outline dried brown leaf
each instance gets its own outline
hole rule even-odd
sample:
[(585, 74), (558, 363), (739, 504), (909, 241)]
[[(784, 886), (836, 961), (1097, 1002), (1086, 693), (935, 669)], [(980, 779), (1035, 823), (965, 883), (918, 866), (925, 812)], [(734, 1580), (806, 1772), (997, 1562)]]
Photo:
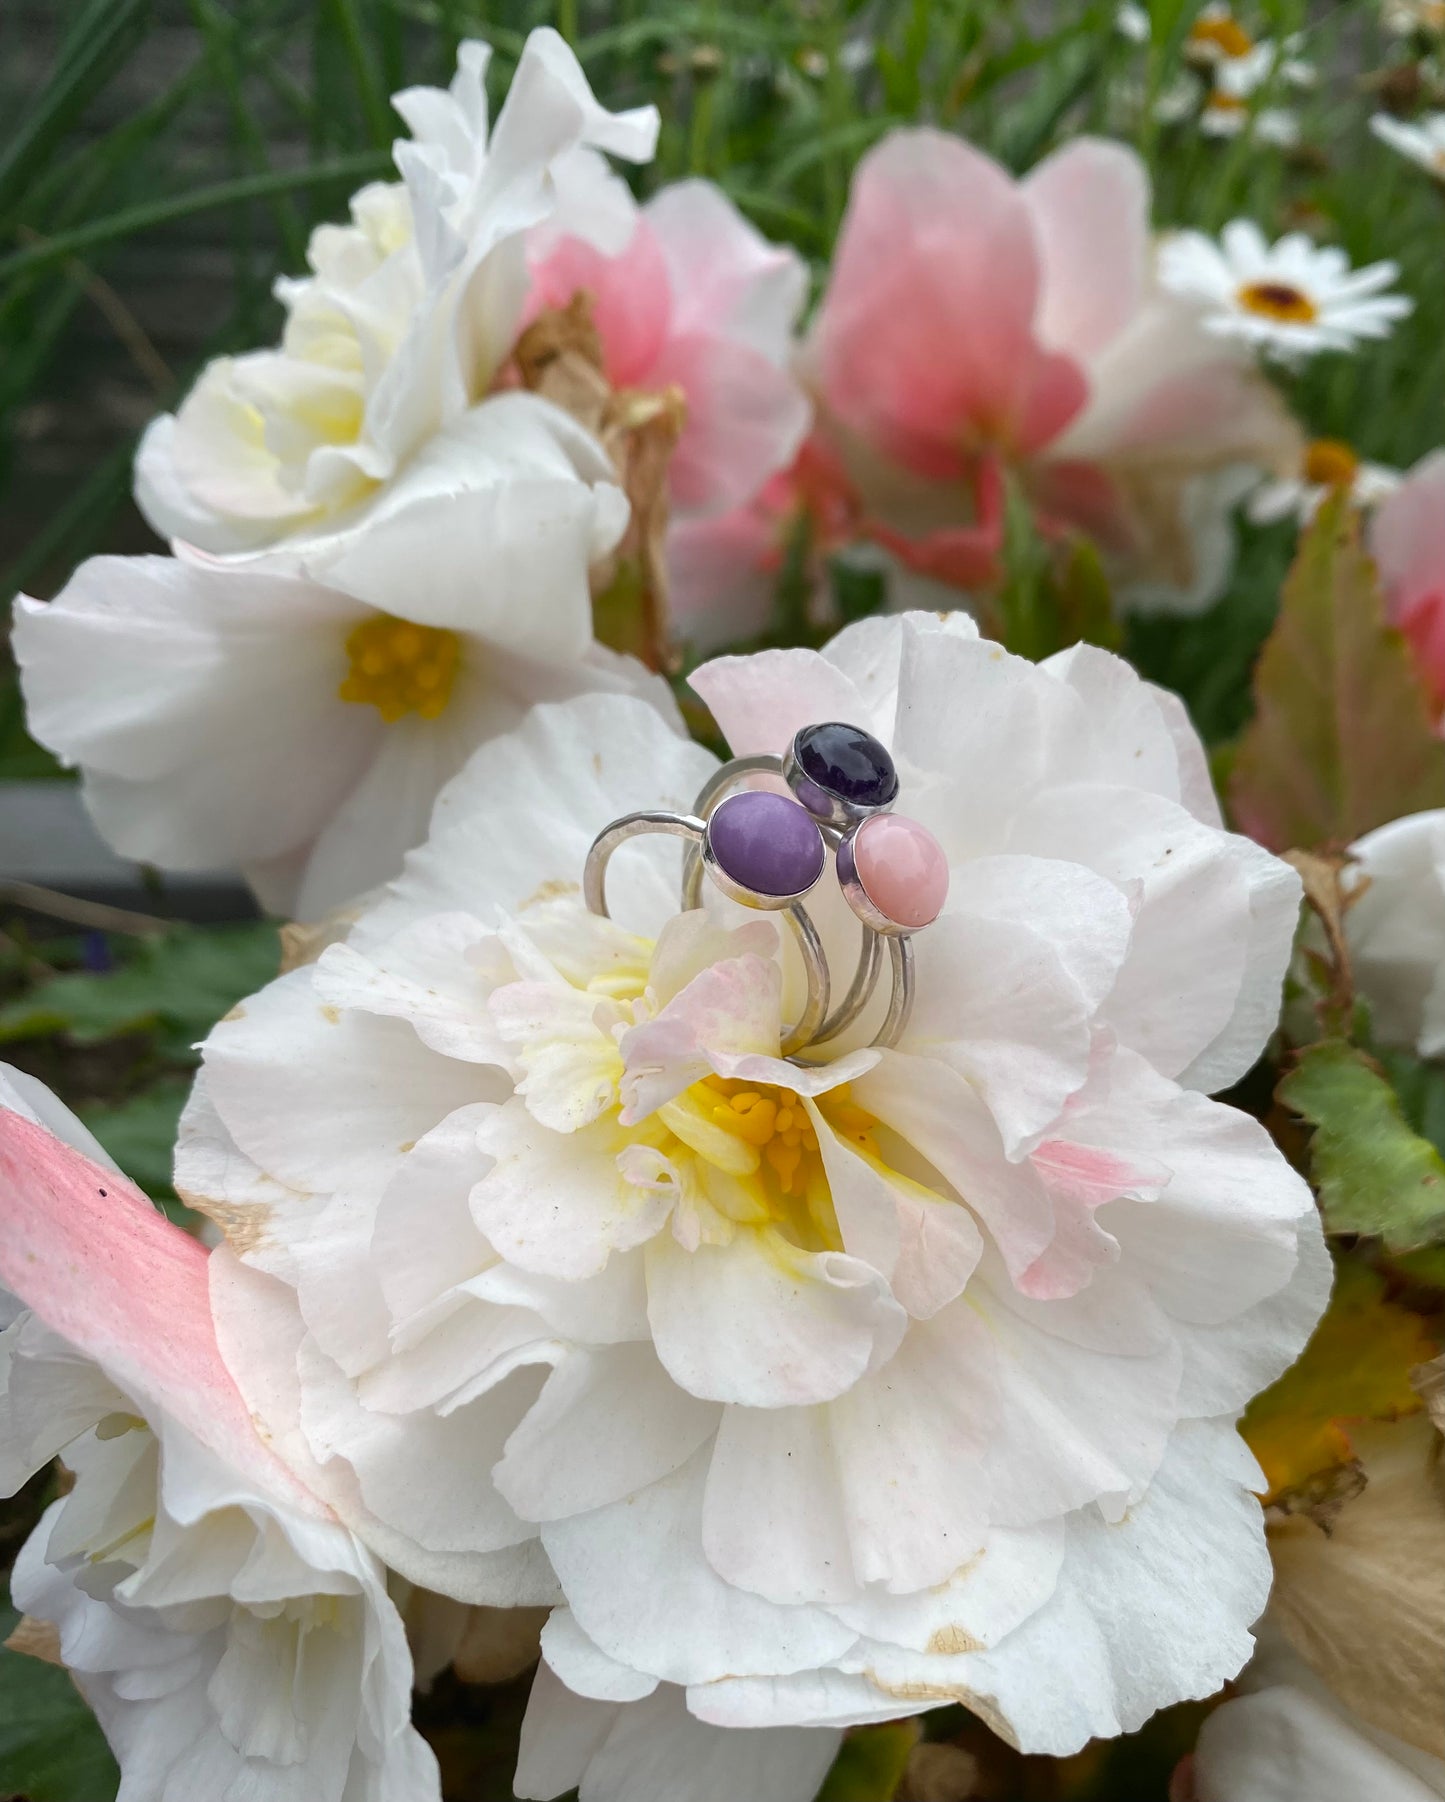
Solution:
[(1343, 1704), (1366, 1722), (1436, 1756), (1445, 1756), (1445, 1496), (1440, 1473), (1440, 1435), (1422, 1412), (1392, 1424), (1376, 1423), (1357, 1431), (1356, 1442), (1366, 1479), (1362, 1489), (1339, 1509), (1329, 1530), (1301, 1515), (1271, 1526), (1270, 1539), (1276, 1574), (1271, 1613), (1289, 1641)]

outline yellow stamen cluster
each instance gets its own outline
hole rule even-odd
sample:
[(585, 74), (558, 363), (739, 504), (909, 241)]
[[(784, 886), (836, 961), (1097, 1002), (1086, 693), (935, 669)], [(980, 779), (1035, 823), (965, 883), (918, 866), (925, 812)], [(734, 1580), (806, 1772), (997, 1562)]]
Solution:
[(1359, 458), (1347, 443), (1333, 439), (1316, 439), (1307, 447), (1304, 463), (1304, 476), (1307, 483), (1316, 487), (1348, 489), (1352, 487), (1359, 470)]
[(1311, 324), (1318, 316), (1318, 309), (1308, 297), (1292, 285), (1281, 282), (1264, 281), (1245, 285), (1238, 293), (1239, 304), (1247, 310), (1281, 323)]
[[(704, 1192), (723, 1215), (740, 1224), (770, 1225), (794, 1244), (810, 1249), (841, 1249), (842, 1241), (815, 1124), (804, 1102), (788, 1087), (708, 1077), (662, 1111), (661, 1118), (697, 1155)], [(853, 1101), (846, 1085), (821, 1097), (816, 1106), (833, 1132), (867, 1158), (882, 1163), (874, 1137), (877, 1122)]]
[(708, 1108), (714, 1122), (759, 1150), (776, 1177), (784, 1196), (799, 1194), (804, 1186), (804, 1159), (818, 1154), (817, 1134), (801, 1101), (792, 1091), (771, 1085), (750, 1085), (713, 1076), (705, 1080), (704, 1086), (715, 1091), (718, 1097)]
[(343, 701), (375, 706), (387, 723), (394, 723), (412, 711), (429, 720), (438, 718), (448, 705), (459, 662), (459, 646), (456, 634), (448, 629), (423, 626), (380, 613), (355, 627), (345, 642), (351, 669), (337, 690)]

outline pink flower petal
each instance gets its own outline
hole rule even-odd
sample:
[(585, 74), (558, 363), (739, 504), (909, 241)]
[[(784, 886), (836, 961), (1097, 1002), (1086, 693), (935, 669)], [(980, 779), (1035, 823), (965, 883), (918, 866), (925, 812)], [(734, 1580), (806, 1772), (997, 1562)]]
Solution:
[(1146, 168), (1134, 151), (1115, 143), (1080, 137), (1034, 168), (1020, 190), (1033, 220), (1044, 279), (1035, 326), (1041, 342), (1085, 361), (1122, 332), (1140, 306), (1147, 277), (1149, 252), (1149, 186)]
[(100, 1365), (124, 1392), (174, 1419), (234, 1468), (249, 1473), (316, 1515), (327, 1511), (294, 1481), (257, 1436), (251, 1417), (218, 1351), (210, 1310), (207, 1253), (197, 1241), (165, 1219), (128, 1180), (92, 1162), (38, 1126), (7, 1109), (0, 1112), (0, 1282), (55, 1332)]
[(1040, 263), (1030, 211), (1006, 171), (962, 141), (934, 130), (893, 133), (860, 164), (817, 329), (823, 392), (828, 405), (843, 423), (890, 457), (920, 475), (943, 479), (962, 476), (970, 453), (991, 445), (1030, 455), (1060, 432), (1087, 400), (1087, 380), (1073, 359), (1046, 353), (1033, 334), (1040, 289)]

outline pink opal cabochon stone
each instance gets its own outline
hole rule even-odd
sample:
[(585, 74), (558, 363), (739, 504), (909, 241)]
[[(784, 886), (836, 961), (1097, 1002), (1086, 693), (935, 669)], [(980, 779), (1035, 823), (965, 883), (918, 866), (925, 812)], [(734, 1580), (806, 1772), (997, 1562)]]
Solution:
[(913, 931), (931, 924), (943, 909), (949, 888), (949, 871), (945, 853), (933, 834), (918, 822), (899, 815), (881, 814), (866, 819), (852, 836), (852, 862), (865, 893), (876, 908), (898, 925)]

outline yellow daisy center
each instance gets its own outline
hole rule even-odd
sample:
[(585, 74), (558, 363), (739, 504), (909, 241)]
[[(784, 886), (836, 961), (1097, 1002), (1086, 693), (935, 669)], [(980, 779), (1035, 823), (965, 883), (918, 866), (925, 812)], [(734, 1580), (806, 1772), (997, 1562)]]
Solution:
[(1248, 32), (1230, 15), (1198, 20), (1190, 30), (1188, 43), (1197, 49), (1213, 49), (1230, 58), (1245, 56), (1254, 48), (1254, 41)]
[(1292, 285), (1281, 281), (1264, 281), (1245, 285), (1238, 292), (1238, 303), (1246, 310), (1280, 323), (1310, 324), (1318, 317), (1318, 308), (1310, 298)]
[(343, 701), (375, 706), (388, 724), (412, 712), (429, 721), (440, 716), (449, 702), (459, 662), (459, 644), (456, 634), (448, 629), (423, 626), (380, 613), (356, 626), (345, 641), (351, 668), (337, 691)]
[(1304, 463), (1304, 479), (1312, 486), (1328, 488), (1348, 488), (1352, 486), (1359, 469), (1359, 458), (1348, 444), (1342, 441), (1327, 438), (1314, 440), (1307, 448)]

